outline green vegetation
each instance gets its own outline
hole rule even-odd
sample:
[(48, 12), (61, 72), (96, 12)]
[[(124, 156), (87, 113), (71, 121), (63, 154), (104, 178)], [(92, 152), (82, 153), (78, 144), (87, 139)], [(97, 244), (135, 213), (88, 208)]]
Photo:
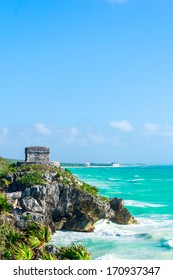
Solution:
[(98, 196), (98, 193), (99, 189), (97, 187), (93, 186), (90, 185), (84, 182), (83, 183), (81, 187), (81, 190), (86, 191), (84, 192), (89, 193), (96, 197)]
[(59, 255), (62, 260), (91, 260), (91, 254), (87, 252), (86, 248), (85, 247), (81, 245), (77, 245), (73, 243), (72, 244), (66, 247), (60, 247), (59, 251)]
[(47, 252), (45, 248), (46, 243), (50, 241), (51, 237), (51, 233), (50, 228), (46, 226), (32, 221), (28, 223), (25, 229), (18, 229), (13, 226), (9, 221), (5, 220), (0, 216), (0, 260), (59, 260), (90, 260), (92, 256), (88, 252), (84, 246), (72, 244), (72, 245), (65, 247), (60, 247), (55, 254)]
[(34, 252), (30, 247), (23, 243), (22, 243), (18, 245), (18, 249), (17, 247), (16, 250), (14, 252), (14, 259), (19, 260), (32, 260), (34, 255)]
[(72, 244), (71, 246), (65, 247), (57, 248), (57, 253), (55, 254), (47, 252), (45, 247), (48, 242), (50, 242), (52, 233), (49, 227), (45, 225), (32, 221), (31, 221), (29, 215), (25, 220), (26, 224), (25, 228), (21, 229), (16, 228), (13, 223), (13, 219), (11, 214), (11, 207), (9, 204), (5, 193), (1, 193), (0, 196), (0, 260), (48, 260), (71, 259), (78, 259), (85, 260), (90, 259), (90, 255), (87, 251), (82, 245), (78, 245)]
[(10, 174), (16, 171), (17, 169), (15, 164), (10, 162), (10, 161), (7, 160), (1, 157), (0, 158), (0, 178), (1, 178)]
[(44, 164), (26, 164), (24, 163), (19, 166), (15, 166), (17, 165), (11, 161), (4, 159), (0, 157), (0, 189), (4, 190), (5, 188), (9, 186), (11, 182), (10, 181), (8, 177), (8, 175), (9, 175), (20, 173), (20, 176), (16, 176), (16, 182), (17, 182), (21, 185), (25, 185), (29, 187), (31, 187), (35, 185), (46, 185), (47, 181), (45, 174), (48, 173), (48, 174), (52, 173), (54, 178), (53, 180), (61, 183), (64, 185), (70, 185), (70, 187), (74, 188), (78, 188), (78, 189), (90, 194), (104, 201), (109, 201), (106, 197), (100, 196), (99, 196), (98, 192), (99, 192), (98, 188), (94, 186), (92, 186), (84, 182), (80, 181), (72, 174), (70, 170), (66, 168), (65, 170), (60, 167), (51, 166)]
[[(42, 253), (45, 251), (44, 246), (48, 241), (50, 241), (51, 236), (51, 232), (49, 228), (49, 227), (43, 225), (38, 223), (33, 222), (29, 222), (28, 226), (24, 229), (20, 230), (20, 231), (13, 226), (10, 222), (1, 218), (0, 219), (0, 259), (20, 260), (24, 260), (39, 259), (42, 257)], [(31, 228), (34, 228), (38, 231), (34, 230), (36, 231), (31, 232)], [(43, 232), (45, 233), (46, 231), (46, 236)]]
[(51, 166), (43, 164), (26, 164), (24, 163), (18, 166), (10, 160), (7, 160), (0, 157), (0, 259), (5, 260), (58, 260), (56, 259), (65, 260), (90, 260), (91, 256), (84, 246), (75, 244), (73, 243), (67, 247), (63, 246), (55, 250), (54, 254), (46, 251), (45, 247), (48, 242), (50, 242), (52, 233), (49, 227), (39, 223), (32, 221), (30, 215), (23, 217), (24, 223), (26, 226), (20, 230), (14, 226), (13, 216), (11, 213), (12, 207), (8, 202), (5, 192), (14, 184), (19, 190), (24, 187), (31, 187), (35, 185), (45, 185), (52, 182), (59, 183), (63, 185), (69, 185), (69, 186), (90, 194), (97, 198), (108, 201), (108, 198), (100, 197), (98, 193), (99, 189), (84, 182), (80, 181), (72, 174), (70, 170), (66, 169), (65, 170), (59, 167)]
[(98, 191), (99, 193), (99, 189), (97, 187), (93, 186), (90, 185), (84, 182), (83, 183), (80, 188), (82, 190), (87, 193), (88, 193), (101, 200), (105, 202), (109, 202), (109, 198), (108, 198), (104, 196), (99, 196)]
[(44, 226), (44, 225), (33, 222), (30, 222), (27, 227), (26, 232), (26, 236), (27, 234), (29, 239), (30, 237), (30, 244), (35, 247), (35, 246), (39, 244), (39, 245), (43, 245), (44, 243), (48, 243), (51, 239), (51, 231), (49, 227)]
[(7, 198), (5, 194), (6, 193), (2, 193), (1, 195), (0, 193), (0, 214), (4, 212), (10, 212), (11, 211), (11, 207), (8, 203)]
[(22, 177), (16, 180), (20, 183), (20, 184), (25, 185), (29, 187), (36, 185), (45, 185), (45, 181), (43, 180), (43, 176), (41, 172), (39, 171), (36, 172), (35, 170), (34, 172), (22, 175)]
[(56, 255), (49, 253), (45, 251), (42, 253), (42, 257), (41, 255), (40, 260), (57, 260), (58, 258)]
[(102, 196), (98, 196), (99, 199), (105, 202), (110, 202), (110, 199), (108, 197)]
[(58, 169), (57, 167), (51, 166), (44, 164), (38, 163), (40, 164), (27, 164), (23, 163), (22, 165), (18, 167), (18, 170), (22, 171), (35, 172), (33, 171), (38, 172), (38, 171), (44, 173), (47, 171), (57, 171)]

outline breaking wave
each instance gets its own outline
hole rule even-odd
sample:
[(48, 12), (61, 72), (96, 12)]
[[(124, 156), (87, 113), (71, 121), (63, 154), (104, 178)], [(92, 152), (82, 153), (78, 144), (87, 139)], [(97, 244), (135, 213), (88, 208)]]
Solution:
[(150, 203), (138, 201), (132, 200), (125, 200), (125, 205), (127, 206), (140, 207), (144, 208), (149, 207), (164, 207), (168, 205), (160, 204)]

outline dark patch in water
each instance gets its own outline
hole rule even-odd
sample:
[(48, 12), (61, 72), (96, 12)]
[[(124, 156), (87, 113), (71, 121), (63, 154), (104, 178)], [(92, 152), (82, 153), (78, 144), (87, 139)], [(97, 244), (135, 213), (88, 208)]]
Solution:
[(135, 237), (140, 238), (151, 239), (152, 237), (152, 235), (148, 233), (142, 233), (138, 234), (135, 234)]

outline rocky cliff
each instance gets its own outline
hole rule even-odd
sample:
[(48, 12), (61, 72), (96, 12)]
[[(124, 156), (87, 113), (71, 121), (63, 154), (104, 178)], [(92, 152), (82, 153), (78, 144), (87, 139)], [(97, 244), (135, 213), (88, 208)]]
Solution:
[(89, 232), (94, 230), (94, 223), (100, 219), (107, 219), (113, 222), (121, 224), (133, 224), (137, 222), (125, 207), (122, 199), (114, 198), (109, 200), (99, 196), (96, 188), (88, 185), (78, 179), (68, 171), (61, 168), (39, 164), (24, 164), (18, 167), (9, 164), (9, 165), (5, 173), (1, 172), (0, 177), (0, 190), (4, 192), (5, 191), (9, 201), (13, 208), (13, 215), (16, 222), (16, 226), (23, 227), (27, 220), (29, 219), (49, 225), (53, 230), (64, 229)]

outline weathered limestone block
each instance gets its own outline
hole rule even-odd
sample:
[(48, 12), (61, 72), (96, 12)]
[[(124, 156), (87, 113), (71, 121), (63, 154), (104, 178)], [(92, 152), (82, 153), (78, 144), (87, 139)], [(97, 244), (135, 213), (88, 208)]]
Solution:
[(31, 147), (26, 147), (25, 150), (25, 162), (49, 162), (49, 158), (50, 152), (49, 148), (40, 146), (29, 146)]
[(114, 216), (110, 218), (110, 221), (114, 223), (127, 225), (128, 224), (139, 224), (130, 213), (128, 210), (129, 209), (124, 208), (118, 211), (115, 211), (115, 212)]
[(42, 213), (42, 209), (43, 210), (41, 206), (38, 204), (37, 200), (32, 197), (28, 196), (28, 197), (21, 198), (20, 201), (20, 205), (24, 211), (29, 211), (38, 213)]
[(110, 207), (115, 211), (119, 211), (123, 209), (124, 207), (124, 201), (122, 199), (118, 199), (116, 196), (115, 198), (111, 199), (110, 203)]

